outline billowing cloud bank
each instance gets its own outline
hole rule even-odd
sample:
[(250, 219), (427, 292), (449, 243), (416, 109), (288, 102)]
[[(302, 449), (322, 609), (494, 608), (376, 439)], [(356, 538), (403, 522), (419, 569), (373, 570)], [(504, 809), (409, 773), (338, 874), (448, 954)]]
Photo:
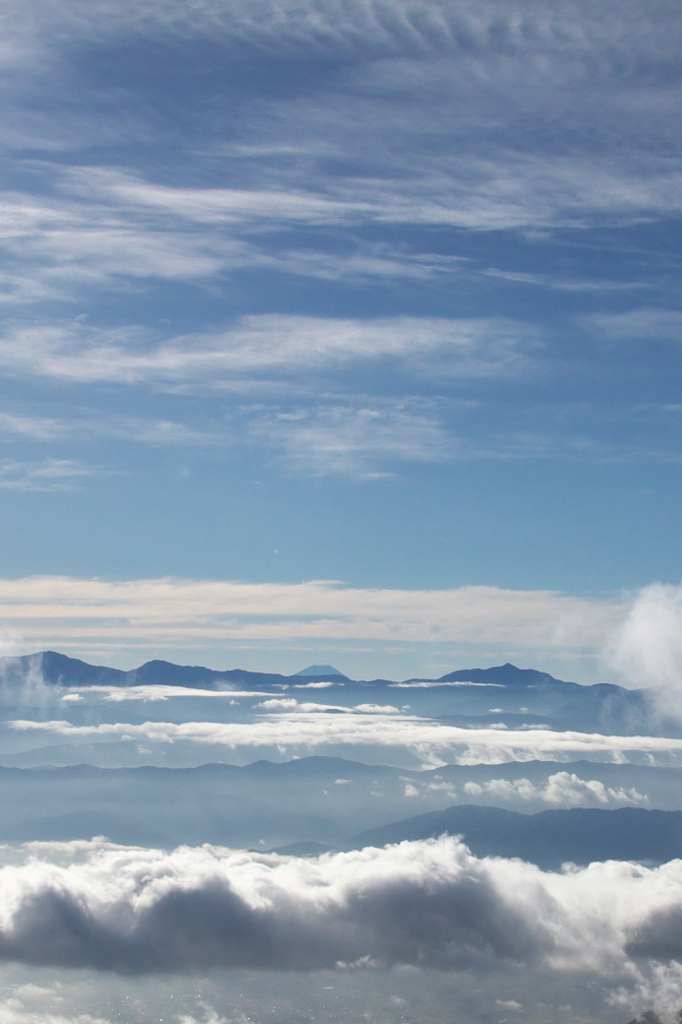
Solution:
[(606, 655), (614, 667), (628, 680), (636, 685), (656, 687), (655, 697), (663, 714), (682, 717), (682, 587), (656, 583), (642, 589), (637, 595), (621, 627), (616, 630), (607, 648)]
[(324, 856), (316, 860), (262, 855), (211, 847), (180, 848), (171, 853), (113, 846), (102, 841), (26, 845), (17, 856), (8, 850), (0, 874), (0, 958), (35, 965), (78, 967), (129, 973), (202, 971), (215, 967), (304, 970), (339, 967), (411, 964), (440, 967), (500, 961), (533, 965), (556, 971), (577, 970), (608, 974), (627, 972), (634, 958), (682, 957), (682, 862), (676, 860), (654, 870), (622, 862), (596, 863), (585, 869), (552, 875), (521, 861), (475, 858), (458, 839), (447, 838)]

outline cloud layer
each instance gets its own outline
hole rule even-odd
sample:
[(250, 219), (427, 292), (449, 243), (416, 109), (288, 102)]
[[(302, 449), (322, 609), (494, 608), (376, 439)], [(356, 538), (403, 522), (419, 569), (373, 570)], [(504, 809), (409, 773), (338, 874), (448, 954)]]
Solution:
[(569, 731), (562, 732), (545, 729), (462, 728), (400, 712), (396, 708), (368, 705), (346, 708), (298, 702), (293, 698), (277, 698), (265, 700), (255, 707), (262, 712), (253, 722), (216, 722), (206, 721), (125, 723), (121, 722), (86, 725), (75, 725), (65, 720), (38, 721), (17, 719), (6, 724), (17, 732), (45, 734), (79, 740), (97, 737), (163, 743), (185, 742), (222, 746), (232, 750), (243, 748), (275, 748), (281, 753), (308, 752), (326, 747), (379, 747), (408, 750), (429, 765), (449, 763), (472, 764), (535, 760), (574, 760), (578, 758), (627, 760), (627, 755), (646, 755), (650, 762), (665, 764), (682, 762), (682, 739), (645, 736), (619, 736)]
[[(671, 336), (675, 282), (654, 258), (644, 268), (635, 248), (599, 233), (675, 219), (682, 208), (682, 172), (672, 111), (679, 106), (680, 86), (674, 68), (680, 35), (679, 13), (673, 4), (660, 3), (655, 17), (633, 4), (556, 4), (402, 0), (258, 4), (258, 13), (242, 1), (153, 4), (36, 0), (30, 12), (13, 0), (5, 6), (0, 68), (9, 73), (1, 129), (15, 147), (8, 156), (8, 186), (0, 195), (0, 301), (17, 315), (0, 340), (0, 366), (35, 389), (26, 407), (9, 395), (4, 427), (29, 446), (50, 444), (52, 459), (75, 464), (74, 449), (89, 429), (72, 402), (56, 401), (58, 415), (36, 422), (44, 388), (79, 387), (87, 398), (96, 438), (260, 452), (263, 464), (291, 474), (375, 480), (463, 458), (679, 459), (678, 444), (662, 431), (647, 445), (595, 411), (572, 349), (592, 343), (617, 336)], [(547, 373), (554, 383), (536, 395), (532, 427), (518, 424), (519, 390)], [(180, 397), (199, 389), (212, 393), (210, 426)], [(630, 410), (606, 367), (600, 396)], [(158, 420), (143, 422), (149, 401), (144, 388), (168, 398)], [(642, 312), (628, 310), (628, 293), (657, 290)], [(462, 414), (463, 385), (468, 398), (485, 406), (478, 421)], [(599, 259), (575, 256), (587, 231)], [(100, 384), (129, 389), (130, 398), (107, 388), (107, 410), (99, 408)], [(544, 315), (549, 291), (559, 319)], [(234, 395), (257, 396), (248, 411)]]
[(507, 644), (579, 651), (600, 649), (609, 631), (621, 622), (628, 607), (616, 602), (574, 597), (546, 591), (512, 591), (489, 587), (465, 587), (449, 590), (360, 589), (322, 580), (298, 584), (252, 584), (230, 581), (200, 581), (167, 579), (112, 582), (64, 577), (32, 577), (0, 581), (0, 617), (30, 642), (51, 645), (99, 639), (105, 642), (144, 641), (162, 646), (200, 640), (207, 642), (232, 639), (282, 640), (300, 638), (323, 638), (426, 642), (443, 641), (485, 645)]
[(404, 964), (447, 967), (468, 962), (492, 966), (497, 960), (539, 966), (551, 970), (623, 975), (632, 958), (680, 957), (681, 864), (677, 860), (653, 870), (626, 863), (599, 863), (563, 874), (545, 873), (524, 862), (474, 858), (458, 839), (444, 838), (309, 860), (229, 851), (213, 847), (181, 848), (171, 853), (115, 847), (99, 841), (64, 844), (30, 844), (17, 854), (8, 852), (1, 870), (0, 958), (29, 964), (85, 968), (126, 973), (205, 971), (215, 967), (300, 970)]
[(245, 317), (222, 333), (183, 336), (161, 340), (143, 329), (100, 331), (74, 323), (70, 328), (55, 328), (49, 325), (20, 329), (0, 342), (0, 364), (8, 373), (52, 378), (86, 384), (95, 382), (140, 383), (201, 383), (213, 388), (235, 376), (292, 373), (374, 360), (408, 359), (412, 370), (428, 376), (436, 372), (466, 377), (484, 377), (513, 372), (524, 363), (521, 342), (534, 340), (532, 327), (500, 318), (460, 319), (400, 317), (359, 320), (297, 316), (254, 315)]

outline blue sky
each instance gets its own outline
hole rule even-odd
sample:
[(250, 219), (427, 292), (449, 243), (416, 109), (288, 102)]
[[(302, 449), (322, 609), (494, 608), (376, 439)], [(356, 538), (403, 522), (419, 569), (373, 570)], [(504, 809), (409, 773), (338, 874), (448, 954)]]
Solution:
[[(19, 651), (48, 645), (127, 666), (151, 656), (290, 671), (320, 659), (352, 673), (397, 675), (515, 659), (586, 678), (603, 639), (587, 633), (642, 586), (681, 581), (679, 525), (681, 459), (679, 247), (682, 171), (678, 135), (680, 14), (674, 4), (392, 2), (164, 2), (9, 1), (4, 8), (0, 277), (2, 389), (0, 479), (6, 643)], [(322, 579), (359, 592), (462, 594), (461, 587), (496, 588), (524, 607), (548, 591), (595, 611), (586, 634), (567, 647), (554, 604), (547, 613), (562, 639), (533, 636), (527, 621), (498, 641), (424, 618), (418, 638), (394, 624), (390, 640), (380, 628), (285, 630), (266, 640), (258, 631), (191, 639), (168, 622), (145, 633), (135, 600), (106, 633), (35, 625), (60, 618), (61, 597), (35, 615), (12, 613), (17, 581), (35, 576), (127, 582), (131, 595), (141, 579), (236, 581), (258, 585), (271, 623), (286, 618), (291, 586)], [(317, 615), (315, 598), (295, 613), (307, 621)]]

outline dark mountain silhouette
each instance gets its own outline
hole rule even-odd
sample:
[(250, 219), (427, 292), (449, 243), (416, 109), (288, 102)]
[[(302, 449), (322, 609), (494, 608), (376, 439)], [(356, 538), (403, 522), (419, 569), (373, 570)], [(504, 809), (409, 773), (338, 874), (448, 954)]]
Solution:
[(556, 679), (549, 674), (532, 669), (520, 669), (509, 663), (500, 666), (482, 669), (459, 670), (440, 677), (437, 681), (442, 682), (465, 682), (469, 681), (477, 683), (511, 686), (534, 686), (559, 683), (571, 687), (579, 687), (580, 684), (568, 683)]
[(20, 682), (37, 674), (41, 677), (43, 682), (52, 685), (66, 686), (109, 685), (125, 685), (126, 672), (111, 668), (91, 665), (78, 659), (74, 659), (54, 651), (47, 651), (39, 653), (15, 658), (0, 658), (0, 664), (3, 679), (13, 682)]
[(215, 688), (226, 684), (255, 689), (271, 687), (286, 682), (289, 677), (272, 673), (255, 673), (240, 669), (219, 671), (199, 666), (181, 666), (161, 660), (150, 661), (135, 669), (125, 671), (102, 666), (95, 666), (53, 651), (44, 651), (36, 654), (14, 658), (0, 658), (0, 670), (3, 679), (9, 682), (19, 682), (38, 673), (45, 684), (59, 686), (115, 685), (120, 686), (160, 684), (200, 688)]
[[(199, 666), (183, 666), (156, 659), (128, 671), (93, 665), (53, 651), (15, 658), (0, 658), (0, 679), (6, 683), (31, 683), (38, 679), (49, 686), (129, 685), (174, 685), (198, 689), (232, 688), (274, 691), (300, 686), (302, 681), (337, 683), (335, 701), (351, 703), (357, 698), (395, 703), (407, 699), (413, 712), (467, 726), (502, 724), (515, 728), (526, 725), (545, 726), (553, 729), (631, 735), (640, 734), (674, 736), (682, 735), (682, 723), (663, 718), (652, 700), (653, 691), (628, 689), (612, 684), (583, 685), (554, 678), (547, 673), (508, 664), (491, 668), (458, 670), (434, 680), (411, 680), (398, 684), (383, 679), (353, 680), (324, 665), (314, 665), (292, 676), (235, 669), (221, 671)], [(424, 688), (409, 686), (419, 681), (434, 684)], [(453, 686), (447, 684), (470, 682), (476, 686)]]
[[(103, 666), (95, 666), (53, 651), (47, 651), (15, 658), (11, 657), (0, 658), (0, 667), (4, 678), (18, 679), (39, 671), (45, 683), (64, 686), (105, 684), (112, 685), (157, 684), (203, 687), (225, 683), (247, 683), (255, 687), (277, 685), (292, 680), (325, 681), (331, 678), (379, 688), (392, 685), (390, 680), (352, 680), (329, 665), (315, 665), (289, 676), (276, 673), (264, 673), (238, 669), (220, 671), (200, 666), (183, 666), (161, 660), (152, 660), (135, 669), (125, 671)], [(520, 669), (510, 664), (486, 669), (471, 669), (454, 672), (435, 680), (418, 680), (432, 682), (470, 681), (508, 687), (558, 687), (564, 692), (572, 694), (588, 689), (580, 684), (554, 679), (551, 675), (530, 669)]]

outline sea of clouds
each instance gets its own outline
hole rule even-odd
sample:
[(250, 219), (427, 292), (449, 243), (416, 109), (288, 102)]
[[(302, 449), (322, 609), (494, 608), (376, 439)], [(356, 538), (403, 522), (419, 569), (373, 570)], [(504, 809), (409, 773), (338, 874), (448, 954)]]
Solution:
[(682, 862), (676, 861), (654, 868), (618, 861), (548, 872), (518, 860), (475, 857), (457, 837), (443, 838), (305, 859), (206, 846), (165, 851), (118, 846), (101, 839), (66, 843), (35, 843), (0, 849), (0, 1024), (108, 1024), (117, 1020), (185, 1024), (286, 1024), (314, 1019), (423, 1022), (444, 1017), (490, 1021), (624, 1021), (650, 1007), (672, 1022), (679, 1005), (682, 946)]
[(276, 969), (306, 971), (347, 967), (407, 965), (444, 968), (507, 961), (555, 971), (582, 971), (612, 977), (627, 975), (640, 960), (682, 957), (682, 862), (676, 860), (655, 868), (624, 862), (595, 863), (553, 874), (518, 860), (475, 857), (455, 836), (304, 859), (205, 846), (167, 851), (116, 846), (101, 839), (68, 843), (33, 843), (17, 849), (4, 848), (0, 877), (0, 959), (38, 966), (85, 968), (129, 974), (204, 971), (214, 968)]

